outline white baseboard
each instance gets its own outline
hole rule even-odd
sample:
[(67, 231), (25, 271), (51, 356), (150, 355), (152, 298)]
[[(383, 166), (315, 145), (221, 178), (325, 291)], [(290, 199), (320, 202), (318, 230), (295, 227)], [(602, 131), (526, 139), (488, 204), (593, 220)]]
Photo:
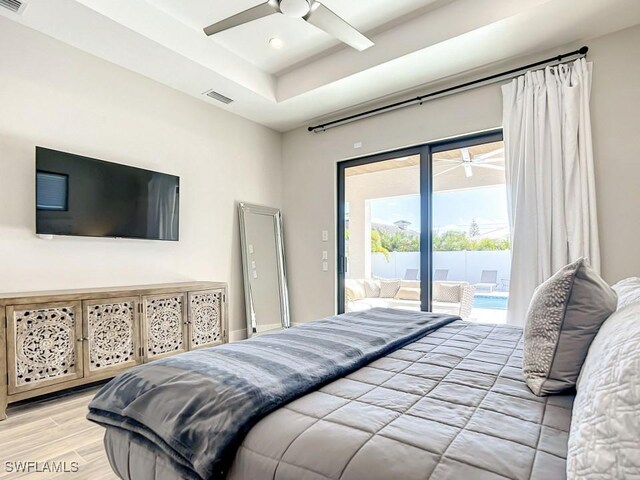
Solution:
[(246, 339), (247, 338), (247, 334), (246, 327), (245, 329), (241, 329), (232, 331), (229, 332), (229, 342), (233, 342)]
[[(243, 340), (247, 338), (247, 329), (240, 329), (238, 330), (234, 330), (229, 332), (229, 341), (232, 342)], [(302, 325), (307, 322), (292, 322), (291, 326)], [(264, 330), (270, 330), (275, 329), (276, 325), (270, 326)]]

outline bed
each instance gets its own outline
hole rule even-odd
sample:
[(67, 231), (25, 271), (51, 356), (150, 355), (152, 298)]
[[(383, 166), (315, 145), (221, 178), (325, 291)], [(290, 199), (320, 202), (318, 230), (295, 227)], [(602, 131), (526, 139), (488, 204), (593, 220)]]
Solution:
[[(165, 381), (153, 383), (151, 396), (135, 405), (136, 392), (123, 399), (125, 386), (145, 384), (151, 364), (177, 369), (176, 360), (163, 360), (138, 368), (107, 385), (91, 403), (89, 418), (105, 426), (105, 448), (114, 471), (123, 479), (146, 480), (225, 478), (230, 480), (423, 479), (565, 479), (568, 434), (574, 394), (539, 397), (532, 394), (522, 378), (522, 329), (513, 326), (472, 324), (453, 316), (375, 308), (367, 312), (345, 314), (237, 344), (224, 355), (236, 362), (234, 347), (274, 352), (297, 335), (316, 339), (328, 335), (345, 336), (351, 346), (362, 340), (349, 337), (359, 330), (367, 347), (357, 344), (358, 356), (351, 351), (322, 361), (323, 372), (313, 371), (313, 382), (294, 382), (293, 392), (277, 391), (275, 403), (261, 389), (257, 415), (247, 415), (244, 404), (231, 401), (227, 410), (240, 410), (249, 421), (239, 427), (220, 451), (215, 439), (230, 432), (202, 421), (199, 427), (180, 425), (181, 435), (164, 436), (162, 430), (174, 421), (171, 411), (180, 411), (183, 418), (199, 418), (208, 405), (174, 398), (191, 380), (178, 380), (175, 392)], [(268, 390), (273, 383), (256, 377), (256, 371), (247, 376)], [(218, 419), (219, 410), (203, 416)], [(201, 458), (209, 456), (209, 462), (200, 462)], [(220, 346), (213, 351), (225, 352)]]

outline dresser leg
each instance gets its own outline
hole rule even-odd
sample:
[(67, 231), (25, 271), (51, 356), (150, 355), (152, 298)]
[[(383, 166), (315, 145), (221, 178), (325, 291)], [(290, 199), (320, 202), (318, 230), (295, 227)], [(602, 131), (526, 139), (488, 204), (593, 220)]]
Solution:
[[(6, 411), (8, 403), (8, 386), (5, 380), (7, 377), (3, 375), (3, 379), (0, 383), (0, 421), (6, 419)], [(5, 359), (0, 359), (0, 375), (2, 372), (6, 372), (5, 363), (1, 360)]]

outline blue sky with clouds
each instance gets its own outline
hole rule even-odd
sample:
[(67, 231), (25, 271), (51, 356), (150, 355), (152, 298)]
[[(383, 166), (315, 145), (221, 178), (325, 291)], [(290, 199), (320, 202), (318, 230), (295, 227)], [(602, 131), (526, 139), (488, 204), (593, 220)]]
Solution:
[[(434, 230), (443, 231), (452, 229), (466, 231), (474, 218), (480, 226), (481, 234), (489, 236), (501, 236), (508, 225), (508, 218), (505, 185), (434, 193), (433, 200), (433, 224)], [(371, 217), (373, 222), (391, 224), (399, 220), (405, 220), (411, 222), (410, 229), (420, 231), (420, 195), (408, 195), (399, 197), (371, 200)]]

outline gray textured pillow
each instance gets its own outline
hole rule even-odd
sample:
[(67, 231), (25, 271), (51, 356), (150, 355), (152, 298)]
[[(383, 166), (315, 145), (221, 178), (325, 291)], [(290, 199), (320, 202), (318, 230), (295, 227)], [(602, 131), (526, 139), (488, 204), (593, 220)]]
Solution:
[(564, 267), (536, 289), (532, 298), (527, 315), (524, 340), (523, 372), (527, 383), (532, 392), (539, 396), (553, 394), (574, 387), (590, 345), (603, 322), (616, 310), (617, 298), (615, 291), (593, 270), (586, 259), (582, 258)]
[(443, 302), (450, 303), (460, 303), (460, 298), (461, 284), (449, 284), (441, 283), (438, 288), (436, 294), (433, 294), (433, 301)]
[(395, 297), (395, 296), (398, 291), (400, 287), (400, 279), (396, 280), (380, 280), (380, 292), (379, 296), (382, 298), (391, 298)]

